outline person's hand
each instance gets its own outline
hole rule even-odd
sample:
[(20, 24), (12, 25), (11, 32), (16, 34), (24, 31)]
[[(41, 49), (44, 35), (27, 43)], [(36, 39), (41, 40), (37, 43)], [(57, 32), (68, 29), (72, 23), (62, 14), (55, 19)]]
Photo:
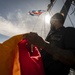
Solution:
[(30, 33), (26, 33), (28, 34), (23, 35), (23, 39), (27, 39), (31, 44), (35, 45), (40, 48), (44, 48), (46, 44), (47, 43), (43, 40), (44, 39), (37, 34), (38, 33), (31, 32)]

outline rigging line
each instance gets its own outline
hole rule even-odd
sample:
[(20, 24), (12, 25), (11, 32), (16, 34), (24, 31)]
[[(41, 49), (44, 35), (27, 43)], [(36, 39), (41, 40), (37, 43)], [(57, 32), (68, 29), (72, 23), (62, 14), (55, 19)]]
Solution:
[(53, 1), (52, 3), (48, 4), (48, 8), (47, 11), (51, 10), (54, 5), (55, 4), (57, 0)]
[[(49, 15), (50, 15), (50, 11), (53, 16), (53, 12), (51, 10), (54, 5), (55, 4), (57, 0), (55, 0), (53, 5), (52, 5), (51, 9), (48, 10)], [(49, 23), (49, 25), (50, 25), (50, 24)], [(49, 34), (49, 33), (48, 32), (48, 34)], [(46, 37), (47, 37), (47, 36), (46, 35)], [(45, 39), (46, 41), (46, 38)]]
[(51, 9), (49, 12), (48, 10), (49, 16), (51, 11), (51, 15), (53, 15), (53, 13)]
[[(30, 11), (32, 9), (28, 1), (27, 3), (26, 3), (28, 7), (27, 7)], [(29, 12), (28, 14), (29, 10), (26, 14), (26, 18), (25, 22), (26, 22), (29, 16)]]
[(75, 15), (75, 7), (73, 11), (70, 15), (72, 15), (74, 12), (74, 17)]
[(45, 23), (45, 19), (47, 12), (45, 12), (44, 19), (44, 38), (46, 34), (45, 31), (46, 33)]
[[(51, 26), (51, 24), (48, 25)], [(49, 13), (49, 15), (50, 15), (50, 14)], [(52, 13), (52, 15), (53, 15), (53, 14)], [(51, 19), (50, 18), (50, 20), (51, 20)], [(49, 23), (50, 23), (50, 22), (49, 21)]]
[(42, 24), (40, 32), (40, 35), (43, 36), (42, 33), (43, 35), (43, 24)]
[[(45, 20), (46, 20), (46, 15), (48, 13), (50, 15), (50, 13), (49, 12), (45, 12), (45, 16), (44, 16), (44, 36), (46, 38), (46, 21)], [(49, 25), (51, 25), (49, 24)], [(51, 27), (49, 26), (49, 27)]]
[[(49, 16), (51, 11), (51, 15), (53, 15), (53, 14), (52, 10), (51, 10), (54, 5), (55, 4), (57, 0), (55, 0), (53, 5), (52, 5), (51, 9), (48, 10)], [(50, 25), (50, 24), (49, 23), (49, 25)]]
[(42, 26), (41, 30), (40, 35), (43, 36), (42, 33), (43, 35), (43, 23)]
[[(69, 15), (70, 14), (67, 14), (70, 21), (73, 27), (74, 27), (74, 25)], [(64, 1), (62, 0), (63, 2), (64, 4)], [(65, 9), (66, 11), (66, 6)]]
[[(72, 11), (73, 11), (73, 7), (71, 6)], [(70, 4), (70, 1), (69, 2)]]
[[(52, 14), (53, 15), (53, 13), (51, 13), (51, 15), (50, 14), (49, 12), (48, 12), (51, 17)], [(49, 21), (49, 23), (49, 28), (51, 25)], [(50, 18), (50, 20), (51, 20), (51, 19)]]
[[(73, 11), (70, 15), (72, 15), (75, 11), (75, 7)], [(75, 14), (74, 15), (75, 17)]]
[(53, 14), (52, 10), (48, 11), (50, 15), (50, 11), (53, 16)]
[(54, 14), (52, 13), (54, 12), (50, 11), (52, 15)]
[[(45, 16), (43, 17), (44, 21), (44, 25), (42, 25), (41, 31), (40, 35), (43, 36), (43, 33), (45, 36)], [(45, 13), (46, 13), (46, 12), (45, 11)]]
[(47, 11), (50, 13), (51, 12), (53, 16), (53, 13), (51, 11), (52, 7), (53, 7), (57, 0), (55, 0), (51, 7), (48, 7)]
[(74, 27), (74, 25), (69, 15), (68, 13), (68, 15), (69, 19), (73, 27)]
[(53, 15), (52, 11), (50, 10), (52, 9), (48, 10), (48, 11), (50, 15), (50, 11), (52, 15)]
[[(39, 16), (38, 17), (35, 24), (34, 25), (32, 31), (34, 31), (35, 27), (36, 27)], [(30, 8), (31, 9), (30, 5), (28, 4), (27, 4)]]
[(37, 24), (39, 17), (40, 16), (38, 16), (34, 25), (32, 30), (33, 32)]
[(49, 11), (48, 12), (50, 16), (50, 11), (53, 16), (53, 12), (51, 10)]
[[(41, 30), (40, 35), (43, 36), (43, 29), (44, 27), (42, 23), (42, 27)], [(44, 17), (45, 17), (45, 16), (44, 15)], [(44, 19), (44, 21), (45, 21), (45, 20)]]
[[(73, 12), (69, 15), (72, 15), (74, 13), (75, 9), (74, 7), (74, 10), (71, 4), (71, 8)], [(69, 2), (70, 4), (70, 1)]]

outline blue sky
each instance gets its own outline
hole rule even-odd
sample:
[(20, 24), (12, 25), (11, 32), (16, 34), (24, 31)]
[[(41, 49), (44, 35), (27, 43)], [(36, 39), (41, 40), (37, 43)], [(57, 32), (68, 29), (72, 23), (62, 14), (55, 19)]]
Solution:
[[(52, 16), (54, 14), (57, 12), (61, 12), (60, 11), (64, 3), (63, 2), (67, 1), (65, 0), (57, 0), (50, 13), (50, 15), (49, 14), (48, 12), (43, 13), (43, 14), (38, 17), (39, 16), (34, 16), (34, 17), (29, 15), (28, 12), (34, 10), (45, 10), (47, 9), (47, 5), (48, 5), (50, 0), (0, 0), (0, 42), (2, 42), (13, 36), (17, 34), (31, 32), (29, 31), (34, 31), (38, 33), (38, 34), (44, 38), (46, 37), (50, 29), (50, 24), (45, 22), (45, 19), (44, 19), (46, 15)], [(73, 24), (75, 24), (75, 14), (70, 15), (72, 11), (73, 11), (75, 7), (72, 5), (71, 6), (69, 13), (68, 13), (70, 17), (72, 20)], [(72, 26), (70, 21), (69, 20), (68, 15), (64, 25), (67, 26)]]

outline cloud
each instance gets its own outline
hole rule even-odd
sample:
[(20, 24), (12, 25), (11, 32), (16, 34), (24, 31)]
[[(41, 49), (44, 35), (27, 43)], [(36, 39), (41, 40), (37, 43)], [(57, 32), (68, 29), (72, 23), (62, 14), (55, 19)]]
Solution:
[(26, 26), (27, 24), (24, 17), (26, 17), (26, 15), (22, 15), (22, 14), (18, 12), (16, 13), (10, 13), (7, 15), (7, 19), (3, 18), (5, 17), (0, 16), (0, 34), (7, 35), (8, 36), (12, 36), (16, 34), (24, 33), (29, 31), (30, 27), (29, 29), (29, 25), (28, 27)]
[(5, 35), (10, 36), (20, 33), (25, 32), (25, 30), (22, 30), (24, 29), (20, 27), (22, 26), (18, 26), (11, 22), (12, 21), (7, 20), (2, 17), (0, 17), (0, 33)]
[(0, 16), (0, 34), (2, 34), (8, 36), (12, 36), (17, 34), (26, 33), (32, 31), (36, 32), (43, 37), (45, 37), (48, 32), (49, 28), (49, 25), (45, 26), (45, 24), (43, 20), (42, 21), (43, 16), (42, 18), (43, 15), (42, 15), (39, 17), (34, 16), (34, 17), (27, 14), (25, 14), (20, 11), (14, 13), (10, 13), (8, 14), (6, 20), (4, 17)]

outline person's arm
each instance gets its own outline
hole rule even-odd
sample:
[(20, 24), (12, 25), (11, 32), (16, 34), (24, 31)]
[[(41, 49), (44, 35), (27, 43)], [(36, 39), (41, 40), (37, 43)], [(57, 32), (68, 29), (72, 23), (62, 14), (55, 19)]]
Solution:
[(52, 45), (45, 42), (46, 45), (42, 48), (46, 51), (56, 59), (57, 59), (62, 62), (62, 63), (67, 64), (71, 66), (71, 65), (75, 64), (75, 55), (71, 52), (73, 51), (61, 49), (57, 47)]
[(39, 34), (33, 33), (32, 32), (30, 33), (26, 36), (26, 40), (27, 38), (30, 42), (31, 43), (37, 46), (38, 47), (43, 49), (44, 50), (45, 50), (56, 59), (57, 59), (65, 64), (73, 65), (75, 62), (75, 57), (73, 53), (72, 54), (71, 50), (64, 50), (50, 44), (45, 41), (44, 40), (43, 38), (38, 35)]

